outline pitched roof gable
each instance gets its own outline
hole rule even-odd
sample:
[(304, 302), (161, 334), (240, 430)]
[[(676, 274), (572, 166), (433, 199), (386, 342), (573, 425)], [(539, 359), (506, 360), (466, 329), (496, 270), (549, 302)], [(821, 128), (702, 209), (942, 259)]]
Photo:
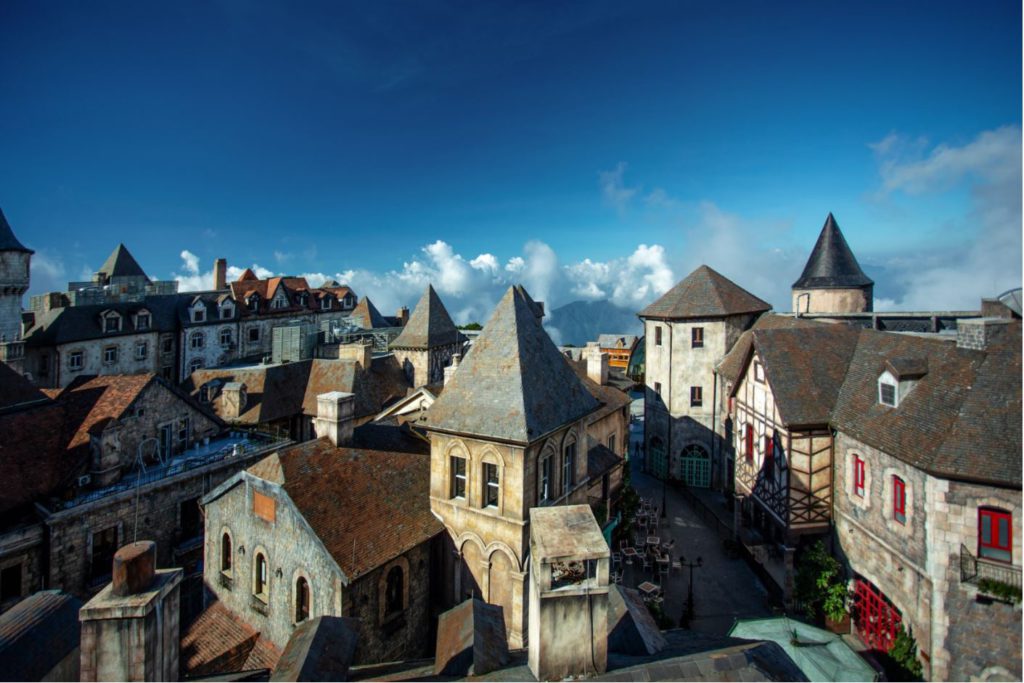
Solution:
[(349, 319), (364, 329), (371, 329), (391, 326), (387, 320), (383, 317), (368, 297), (364, 296), (350, 314)]
[(428, 427), (451, 432), (528, 443), (597, 409), (600, 405), (576, 375), (543, 328), (536, 306), (522, 288), (511, 287), (501, 300), (457, 372), (428, 412)]
[(417, 304), (409, 320), (398, 337), (390, 344), (391, 348), (429, 349), (438, 346), (458, 343), (465, 337), (459, 332), (432, 286), (429, 285)]
[(834, 288), (863, 287), (873, 285), (873, 281), (864, 274), (833, 216), (829, 213), (809, 258), (799, 279), (793, 284), (793, 288)]
[(148, 279), (148, 277), (124, 244), (120, 243), (113, 251), (97, 272), (102, 272), (106, 274), (108, 278), (113, 277), (142, 277)]
[(641, 318), (678, 319), (700, 317), (720, 317), (748, 313), (758, 313), (770, 310), (771, 305), (755, 296), (708, 266), (702, 265), (637, 315)]

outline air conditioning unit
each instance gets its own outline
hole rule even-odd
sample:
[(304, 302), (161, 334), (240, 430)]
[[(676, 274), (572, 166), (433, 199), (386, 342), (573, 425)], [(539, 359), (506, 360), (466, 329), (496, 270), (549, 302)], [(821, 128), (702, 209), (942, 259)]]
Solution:
[(91, 482), (91, 475), (86, 474), (78, 477), (77, 480), (77, 486), (81, 487), (89, 485)]

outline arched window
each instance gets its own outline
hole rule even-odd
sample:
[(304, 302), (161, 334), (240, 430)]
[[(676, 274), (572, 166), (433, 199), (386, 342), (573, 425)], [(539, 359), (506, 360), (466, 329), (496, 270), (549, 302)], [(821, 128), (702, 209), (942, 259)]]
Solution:
[(295, 622), (300, 623), (308, 619), (310, 614), (310, 588), (306, 578), (301, 576), (296, 580), (295, 595)]
[(230, 535), (226, 532), (222, 535), (221, 552), (221, 571), (227, 574), (231, 574), (232, 564), (232, 544)]
[(400, 566), (394, 566), (388, 572), (386, 581), (385, 598), (385, 616), (389, 616), (401, 612), (404, 608), (404, 580), (403, 571)]
[(205, 347), (205, 335), (201, 332), (194, 332), (190, 337), (190, 348), (195, 349), (201, 349)]
[(577, 445), (575, 436), (571, 436), (563, 448), (562, 475), (562, 494), (567, 493), (576, 483), (577, 453)]
[(266, 557), (262, 552), (257, 552), (255, 556), (253, 590), (253, 594), (257, 597), (266, 602), (268, 597), (268, 569)]

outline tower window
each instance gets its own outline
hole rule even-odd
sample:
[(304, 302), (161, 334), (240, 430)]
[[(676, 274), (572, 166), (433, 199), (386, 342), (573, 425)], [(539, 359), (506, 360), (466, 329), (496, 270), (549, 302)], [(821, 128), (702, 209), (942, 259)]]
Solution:
[(702, 348), (704, 345), (704, 331), (702, 327), (694, 327), (691, 331), (691, 342), (692, 348)]
[(702, 387), (698, 386), (692, 386), (690, 390), (690, 403), (691, 407), (702, 407)]
[(466, 462), (464, 458), (452, 456), (450, 460), (451, 476), (451, 497), (465, 499), (466, 495), (467, 482), (466, 471)]
[(662, 328), (659, 326), (655, 326), (655, 346), (662, 346)]
[(303, 577), (299, 577), (296, 582), (295, 593), (295, 622), (300, 623), (308, 619), (310, 615), (310, 588), (307, 580)]
[(226, 574), (231, 574), (232, 566), (232, 543), (230, 535), (226, 532), (222, 535), (221, 552), (221, 571)]
[(255, 557), (253, 591), (254, 596), (266, 603), (269, 597), (268, 592), (268, 567), (266, 557), (262, 552), (258, 552)]
[(485, 498), (485, 507), (498, 507), (500, 486), (499, 479), (498, 468), (496, 464), (484, 463), (484, 478), (486, 483)]

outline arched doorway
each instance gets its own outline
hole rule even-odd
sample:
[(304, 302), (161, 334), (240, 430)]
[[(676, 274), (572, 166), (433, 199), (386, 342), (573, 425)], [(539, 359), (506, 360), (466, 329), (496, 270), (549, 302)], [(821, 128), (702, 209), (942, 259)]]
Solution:
[(711, 479), (711, 462), (707, 450), (699, 444), (691, 444), (684, 447), (676, 459), (674, 471), (676, 477), (691, 487), (704, 488), (710, 487)]
[(901, 613), (875, 585), (863, 577), (855, 579), (853, 613), (858, 635), (872, 649), (887, 653), (891, 649), (902, 620)]
[(647, 466), (648, 473), (660, 478), (667, 478), (668, 470), (664, 443), (658, 436), (650, 439)]

